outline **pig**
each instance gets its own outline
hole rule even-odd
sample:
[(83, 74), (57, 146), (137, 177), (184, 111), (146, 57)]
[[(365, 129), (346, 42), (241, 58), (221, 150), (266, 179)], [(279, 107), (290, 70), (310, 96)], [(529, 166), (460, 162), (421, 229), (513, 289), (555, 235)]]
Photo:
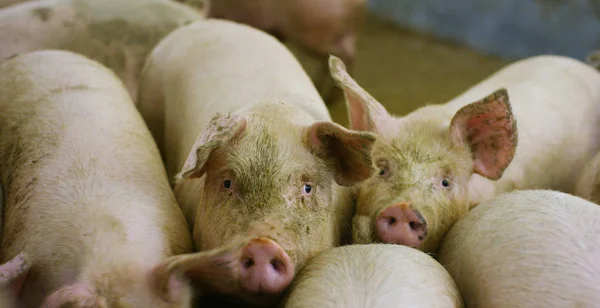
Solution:
[(202, 14), (190, 7), (170, 0), (101, 0), (40, 0), (26, 2), (0, 10), (0, 60), (8, 58), (15, 54), (31, 51), (47, 49), (58, 49), (76, 52), (98, 61), (115, 72), (126, 85), (133, 100), (137, 100), (138, 84), (142, 67), (147, 56), (154, 46), (166, 35), (177, 27), (202, 18)]
[(335, 94), (331, 92), (334, 88), (329, 76), (327, 61), (327, 55), (333, 54), (341, 58), (349, 67), (354, 60), (358, 30), (363, 23), (366, 7), (366, 0), (256, 0), (252, 1), (242, 0), (212, 0), (208, 1), (190, 0), (183, 0), (183, 2), (196, 6), (208, 2), (206, 13), (208, 18), (220, 18), (243, 23), (270, 33), (282, 41), (291, 41), (315, 58), (320, 59), (323, 65), (315, 79), (315, 83), (328, 103), (335, 99)]
[(600, 204), (600, 153), (598, 153), (586, 164), (582, 171), (581, 176), (577, 182), (575, 191), (574, 195), (575, 195), (595, 203)]
[(420, 307), (463, 307), (462, 299), (453, 280), (445, 269), (432, 257), (416, 249), (401, 245), (381, 244), (364, 244), (338, 247), (324, 252), (310, 261), (301, 271), (291, 286), (285, 300), (285, 308), (321, 307), (326, 308)]
[(500, 70), (445, 104), (426, 105), (402, 117), (394, 117), (348, 75), (341, 60), (335, 57), (330, 58), (331, 74), (345, 94), (351, 129), (375, 132), (378, 138), (373, 150), (373, 160), (379, 170), (376, 175), (361, 184), (356, 197), (356, 211), (353, 221), (353, 238), (356, 243), (384, 242), (416, 247), (427, 252), (434, 252), (448, 229), (473, 206), (500, 193), (518, 189), (552, 189), (570, 193), (574, 192), (574, 184), (583, 166), (600, 148), (600, 72), (577, 60), (561, 56), (541, 55), (517, 61)]
[(109, 70), (97, 62), (68, 51), (46, 50), (21, 54), (0, 64), (0, 182), (4, 192), (4, 230), (0, 244), (0, 285), (9, 290), (7, 296), (17, 298), (18, 307), (112, 307), (190, 307), (193, 290), (188, 280), (193, 279), (207, 288), (219, 277), (216, 287), (230, 283), (238, 274), (244, 254), (242, 250), (247, 241), (231, 242), (215, 250), (194, 254), (190, 230), (171, 190), (157, 147), (122, 82)]
[(251, 237), (253, 242), (243, 249), (250, 254), (237, 287), (231, 290), (220, 290), (244, 302), (260, 305), (273, 302), (289, 284), (295, 273), (311, 258), (322, 251), (338, 245), (349, 231), (353, 206), (350, 194), (355, 184), (370, 177), (374, 171), (371, 152), (375, 137), (373, 133), (352, 131), (332, 122), (326, 106), (298, 61), (287, 48), (269, 34), (249, 26), (221, 19), (209, 19), (196, 22), (173, 31), (155, 47), (143, 68), (138, 108), (163, 153), (168, 175), (172, 179), (176, 198), (193, 229), (193, 238), (198, 250), (213, 249), (239, 237)]
[(600, 301), (600, 219), (600, 206), (573, 195), (551, 190), (524, 190), (504, 193), (481, 203), (453, 226), (440, 245), (438, 260), (448, 271), (456, 283), (467, 307), (596, 307)]
[(586, 56), (586, 62), (597, 69), (598, 70), (600, 70), (600, 50), (597, 50), (590, 53)]
[(12, 259), (0, 265), (0, 307), (7, 308), (16, 308), (16, 295), (12, 290), (19, 289), (23, 282), (30, 267), (27, 257), (22, 253), (16, 256)]
[(2, 9), (9, 6), (14, 5), (18, 3), (30, 1), (31, 0), (0, 0), (0, 9)]

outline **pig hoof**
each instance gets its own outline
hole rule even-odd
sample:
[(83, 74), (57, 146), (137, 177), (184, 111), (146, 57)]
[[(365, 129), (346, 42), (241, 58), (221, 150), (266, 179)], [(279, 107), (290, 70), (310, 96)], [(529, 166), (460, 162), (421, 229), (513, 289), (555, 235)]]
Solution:
[(419, 246), (423, 241), (427, 235), (428, 230), (426, 221), (420, 213), (411, 207), (409, 203), (405, 202), (401, 202), (390, 206), (384, 209), (376, 218), (376, 227), (378, 236), (384, 243), (397, 244), (413, 247)]
[(292, 280), (294, 271), (294, 266), (286, 252), (275, 242), (267, 238), (262, 237), (251, 240), (244, 248), (240, 260), (241, 285), (249, 292), (257, 293), (278, 294), (285, 290)]

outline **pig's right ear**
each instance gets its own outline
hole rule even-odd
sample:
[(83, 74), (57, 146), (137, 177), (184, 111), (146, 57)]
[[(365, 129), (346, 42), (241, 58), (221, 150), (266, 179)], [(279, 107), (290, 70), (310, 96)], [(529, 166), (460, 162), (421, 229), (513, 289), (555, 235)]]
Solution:
[(0, 288), (8, 288), (9, 293), (16, 298), (18, 298), (21, 291), (22, 286), (25, 280), (30, 269), (31, 265), (25, 253), (21, 253), (16, 256), (10, 260), (0, 265)]
[(372, 161), (372, 150), (376, 137), (373, 133), (349, 130), (336, 123), (322, 121), (311, 124), (305, 131), (307, 143), (312, 152), (326, 161), (334, 175), (335, 180), (339, 185), (346, 186), (350, 186), (365, 180), (371, 176), (375, 170)]
[(204, 173), (206, 164), (214, 150), (234, 139), (240, 137), (246, 126), (246, 119), (244, 116), (229, 114), (218, 114), (211, 119), (194, 144), (186, 160), (180, 173), (176, 176), (176, 180), (201, 177)]
[(386, 109), (366, 91), (361, 87), (357, 83), (348, 73), (344, 64), (340, 59), (330, 54), (329, 61), (329, 67), (331, 75), (338, 87), (343, 90), (349, 115), (349, 127), (354, 130), (367, 131), (381, 134), (389, 121), (393, 119)]

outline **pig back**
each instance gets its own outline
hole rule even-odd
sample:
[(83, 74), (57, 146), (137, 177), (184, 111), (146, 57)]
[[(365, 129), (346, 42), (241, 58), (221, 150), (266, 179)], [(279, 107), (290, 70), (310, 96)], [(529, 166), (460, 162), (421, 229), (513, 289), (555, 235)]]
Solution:
[(453, 226), (440, 247), (438, 260), (444, 265), (455, 281), (467, 307), (596, 307), (600, 299), (600, 209), (598, 205), (568, 194), (546, 190), (528, 190), (502, 194), (477, 206), (468, 215)]
[(38, 0), (25, 2), (0, 11), (0, 47), (0, 60), (19, 53), (45, 49), (59, 49), (77, 52), (101, 63), (114, 71), (127, 87), (133, 100), (136, 101), (139, 76), (145, 59), (155, 45), (170, 32), (181, 25), (201, 18), (200, 12), (171, 0), (101, 0)]
[(469, 89), (447, 103), (448, 110), (453, 113), (463, 106), (478, 100), (503, 87), (507, 89), (513, 112), (517, 121), (518, 135), (518, 144), (514, 158), (500, 180), (493, 182), (497, 192), (503, 192), (515, 189), (552, 189), (570, 193), (574, 192), (576, 181), (584, 164), (600, 149), (600, 73), (584, 63), (577, 60), (561, 56), (543, 55), (514, 62)]
[[(218, 113), (248, 114), (255, 105), (265, 103), (284, 103), (297, 109), (294, 119), (290, 119), (302, 124), (331, 119), (326, 107), (308, 76), (298, 61), (288, 49), (273, 37), (261, 31), (242, 24), (218, 19), (201, 20), (178, 29), (165, 38), (155, 49), (149, 58), (144, 69), (144, 79), (154, 79), (152, 87), (141, 91), (153, 91), (152, 96), (162, 97), (165, 110), (165, 144), (168, 170), (170, 176), (179, 171), (197, 137), (210, 120)], [(141, 93), (142, 98), (147, 93)]]
[[(27, 252), (33, 265), (27, 281), (35, 285), (24, 285), (23, 298), (34, 301), (42, 294), (72, 281), (84, 263), (118, 259), (124, 262), (133, 258), (143, 258), (145, 264), (159, 263), (166, 255), (191, 251), (191, 238), (184, 219), (170, 190), (156, 146), (123, 85), (112, 72), (94, 61), (70, 52), (49, 50), (22, 54), (0, 65), (0, 139), (0, 182), (4, 191), (5, 211), (0, 260), (4, 262), (18, 253)], [(131, 249), (137, 252), (133, 255), (127, 253)]]
[(294, 281), (285, 300), (285, 307), (291, 308), (312, 307), (333, 307), (359, 308), (394, 307), (462, 307), (462, 301), (455, 284), (446, 270), (430, 256), (418, 250), (406, 246), (386, 244), (369, 244), (367, 245), (352, 245), (333, 248), (316, 257), (305, 266)]

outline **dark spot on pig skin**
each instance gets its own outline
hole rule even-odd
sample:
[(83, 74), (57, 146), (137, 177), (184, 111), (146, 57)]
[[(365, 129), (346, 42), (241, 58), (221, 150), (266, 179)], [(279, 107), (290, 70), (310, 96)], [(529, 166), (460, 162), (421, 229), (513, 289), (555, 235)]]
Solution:
[(41, 21), (45, 22), (50, 18), (53, 13), (53, 8), (49, 7), (40, 7), (32, 10), (32, 14), (40, 19)]

